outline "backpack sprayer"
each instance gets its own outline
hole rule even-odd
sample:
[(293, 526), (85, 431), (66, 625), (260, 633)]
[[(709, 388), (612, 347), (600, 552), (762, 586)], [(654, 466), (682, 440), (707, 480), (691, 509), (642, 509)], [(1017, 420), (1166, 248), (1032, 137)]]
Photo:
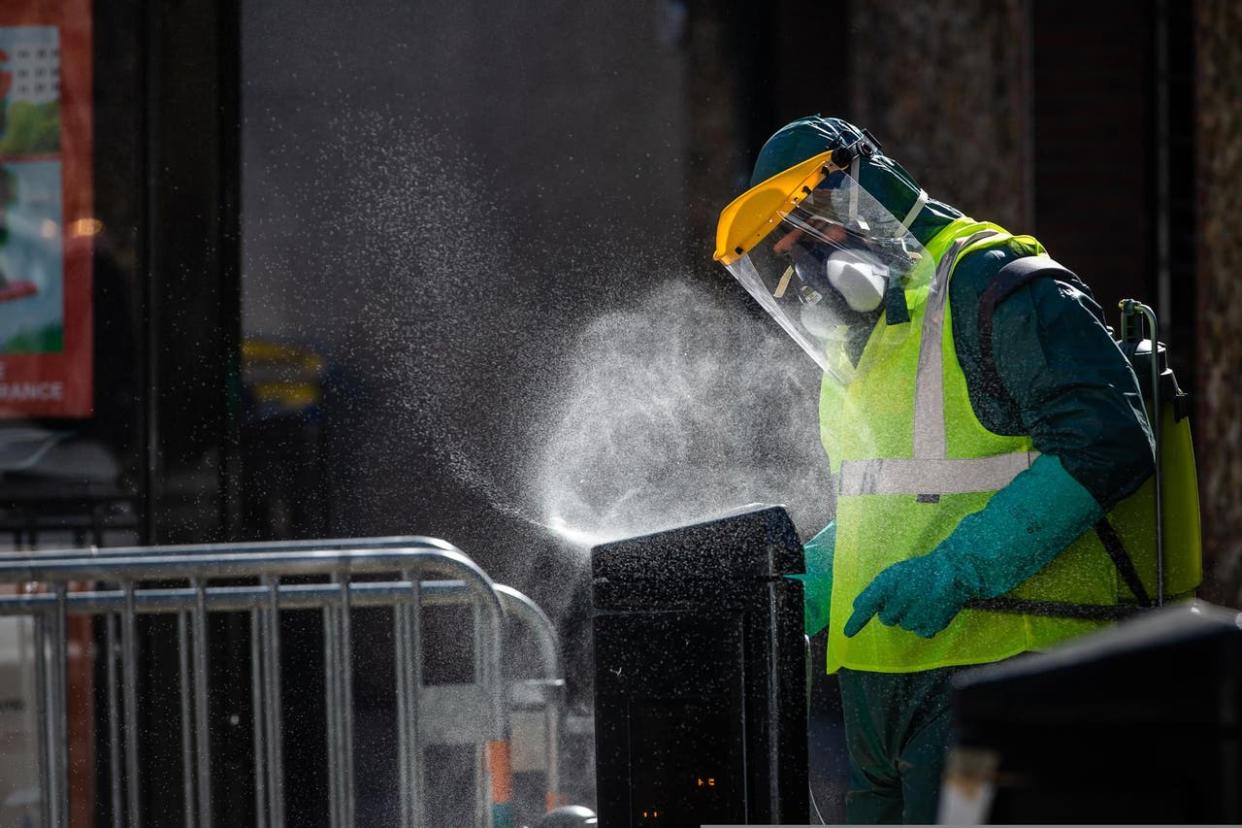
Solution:
[[(1167, 347), (1158, 341), (1158, 320), (1152, 308), (1132, 298), (1120, 302), (1121, 320), (1119, 346), (1134, 370), (1139, 382), (1154, 440), (1155, 452), (1155, 472), (1153, 478), (1154, 543), (1150, 544), (1154, 557), (1155, 580), (1153, 600), (1154, 606), (1163, 606), (1169, 597), (1181, 597), (1198, 587), (1202, 575), (1201, 548), (1197, 476), (1189, 421), (1190, 396), (1181, 390), (1169, 365)], [(1144, 338), (1144, 320), (1149, 338)], [(1133, 555), (1142, 551), (1131, 549)]]
[[(1158, 323), (1155, 313), (1149, 306), (1132, 299), (1127, 299), (1120, 302), (1121, 318), (1121, 346), (1137, 375), (1141, 375), (1138, 355), (1142, 351), (1148, 366), (1146, 399), (1150, 400), (1149, 422), (1152, 428), (1155, 450), (1155, 507), (1154, 511), (1156, 539), (1156, 607), (1164, 604), (1164, 558), (1162, 457), (1160, 388), (1161, 360), (1167, 355), (1164, 347), (1157, 339)], [(1146, 319), (1152, 336), (1149, 340), (1142, 340), (1140, 319)], [(1152, 342), (1160, 358), (1152, 358)]]

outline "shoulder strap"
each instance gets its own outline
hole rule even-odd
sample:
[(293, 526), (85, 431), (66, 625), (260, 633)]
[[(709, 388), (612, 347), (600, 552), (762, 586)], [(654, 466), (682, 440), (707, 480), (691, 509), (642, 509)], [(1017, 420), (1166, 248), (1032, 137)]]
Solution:
[(1153, 604), (1133, 562), (1120, 537), (1106, 517), (1103, 517), (1093, 526), (1098, 537), (1121, 577), (1141, 607), (1151, 607)]
[(1080, 282), (1074, 273), (1047, 256), (1026, 256), (1014, 260), (1003, 266), (981, 296), (978, 315), (981, 378), (992, 388), (1005, 389), (995, 365), (992, 348), (993, 334), (993, 317), (995, 310), (1004, 300), (1023, 287), (1037, 279), (1047, 277), (1074, 283)]

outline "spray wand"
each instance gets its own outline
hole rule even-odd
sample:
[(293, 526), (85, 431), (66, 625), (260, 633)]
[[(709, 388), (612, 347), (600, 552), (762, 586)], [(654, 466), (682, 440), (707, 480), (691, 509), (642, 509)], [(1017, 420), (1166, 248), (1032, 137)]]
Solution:
[(1151, 307), (1135, 300), (1125, 299), (1119, 305), (1121, 312), (1121, 339), (1123, 343), (1132, 343), (1136, 354), (1143, 339), (1141, 318), (1146, 319), (1150, 336), (1150, 392), (1152, 408), (1151, 426), (1155, 443), (1155, 520), (1156, 542), (1156, 607), (1164, 604), (1164, 546), (1161, 425), (1160, 386), (1161, 367), (1157, 317)]

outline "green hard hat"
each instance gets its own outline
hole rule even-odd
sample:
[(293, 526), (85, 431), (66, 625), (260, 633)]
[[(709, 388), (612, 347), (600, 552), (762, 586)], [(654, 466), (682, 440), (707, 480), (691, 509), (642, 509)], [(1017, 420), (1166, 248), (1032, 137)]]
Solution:
[[(773, 134), (761, 149), (756, 159), (750, 181), (751, 187), (818, 154), (846, 147), (865, 137), (874, 142), (874, 138), (855, 125), (839, 118), (822, 116), (817, 114), (792, 121)], [(859, 172), (859, 183), (890, 212), (899, 218), (906, 215), (920, 197), (921, 189), (909, 173), (881, 151), (863, 158)]]

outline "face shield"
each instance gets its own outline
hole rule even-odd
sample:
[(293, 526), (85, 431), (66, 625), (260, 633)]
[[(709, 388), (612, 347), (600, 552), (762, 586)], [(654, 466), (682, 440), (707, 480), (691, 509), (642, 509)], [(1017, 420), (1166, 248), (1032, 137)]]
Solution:
[(888, 311), (890, 323), (906, 321), (906, 292), (931, 282), (934, 263), (907, 228), (924, 201), (920, 198), (905, 216), (895, 216), (858, 183), (863, 151), (835, 151), (816, 156), (759, 184), (723, 210), (718, 230), (716, 257), (810, 357), (830, 376), (848, 385), (863, 347), (882, 315)]

